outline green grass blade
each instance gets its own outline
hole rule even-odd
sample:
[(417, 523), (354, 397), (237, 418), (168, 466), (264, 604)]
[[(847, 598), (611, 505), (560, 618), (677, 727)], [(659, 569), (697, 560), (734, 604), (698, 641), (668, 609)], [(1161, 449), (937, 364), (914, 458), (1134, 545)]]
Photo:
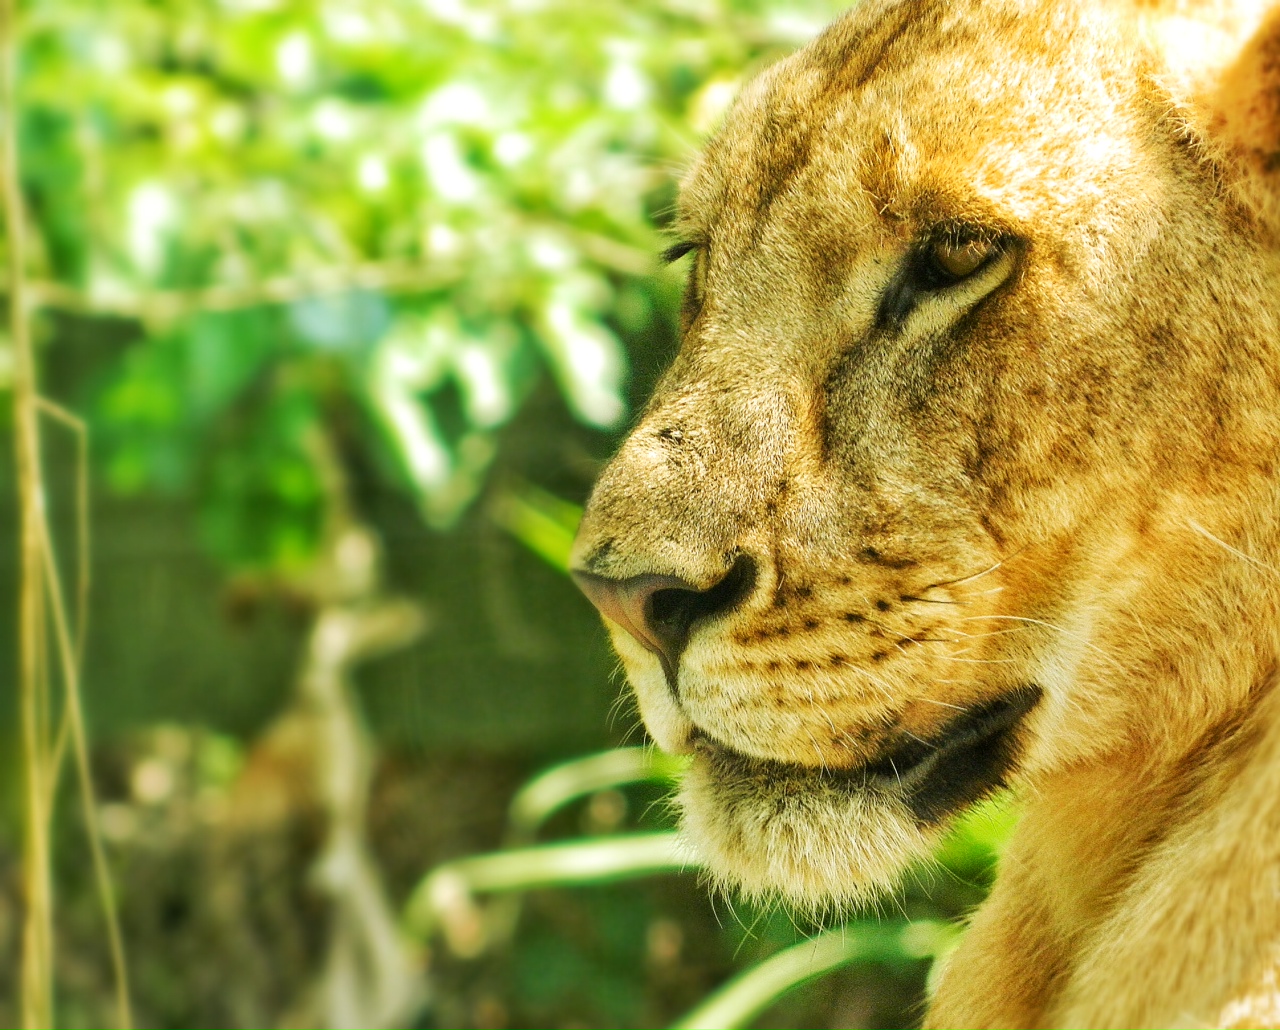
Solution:
[(699, 865), (686, 850), (675, 831), (662, 831), (530, 847), (464, 858), (438, 866), (416, 886), (405, 909), (405, 928), (411, 936), (425, 941), (433, 933), (438, 921), (437, 913), (443, 904), (463, 893), (468, 894), (516, 892), (548, 887), (607, 883), (621, 879), (698, 869)]
[(565, 805), (582, 796), (642, 781), (671, 781), (687, 767), (687, 760), (667, 755), (649, 746), (614, 749), (558, 765), (538, 775), (523, 786), (513, 798), (510, 808), (510, 824), (514, 835), (519, 838), (531, 838), (544, 821)]
[(884, 923), (862, 922), (848, 924), (781, 951), (736, 977), (673, 1025), (673, 1030), (731, 1030), (745, 1026), (771, 1004), (790, 990), (839, 968), (857, 961), (931, 957), (946, 946), (957, 932), (950, 924), (930, 921), (911, 922), (893, 921)]

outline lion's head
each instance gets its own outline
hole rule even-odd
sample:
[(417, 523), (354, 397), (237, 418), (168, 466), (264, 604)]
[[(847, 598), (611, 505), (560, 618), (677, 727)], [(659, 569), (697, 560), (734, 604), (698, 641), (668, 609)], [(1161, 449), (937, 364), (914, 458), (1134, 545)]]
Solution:
[[(596, 485), (574, 550), (575, 575), (605, 616), (656, 743), (694, 758), (680, 797), (687, 829), (717, 875), (745, 889), (808, 905), (859, 900), (932, 845), (953, 813), (996, 787), (1135, 746), (1172, 757), (1191, 734), (1234, 706), (1279, 649), (1231, 629), (1254, 614), (1236, 604), (1239, 555), (1273, 542), (1280, 458), (1280, 310), (1275, 293), (1275, 223), (1252, 177), (1272, 174), (1202, 101), (1205, 68), (1173, 64), (1144, 7), (1035, 0), (865, 0), (808, 46), (751, 82), (683, 182), (672, 257), (692, 256), (682, 349), (637, 426)], [(1274, 614), (1275, 588), (1251, 591)]]

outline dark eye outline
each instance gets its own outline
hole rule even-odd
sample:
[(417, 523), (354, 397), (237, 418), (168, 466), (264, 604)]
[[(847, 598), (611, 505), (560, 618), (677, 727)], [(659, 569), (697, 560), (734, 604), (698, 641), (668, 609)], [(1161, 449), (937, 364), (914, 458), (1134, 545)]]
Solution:
[[(953, 230), (932, 233), (912, 248), (902, 266), (884, 291), (877, 314), (877, 325), (888, 330), (899, 331), (923, 296), (952, 288), (978, 275), (1002, 257), (1012, 246), (1012, 239), (972, 229)], [(950, 272), (938, 263), (935, 248), (943, 242), (959, 246), (974, 242), (988, 243), (991, 248), (985, 259), (967, 274), (959, 275)]]
[(672, 264), (687, 254), (699, 248), (700, 244), (692, 241), (678, 241), (662, 251), (660, 257), (664, 265)]
[(681, 321), (683, 329), (687, 330), (696, 319), (701, 310), (704, 294), (705, 271), (707, 259), (707, 246), (704, 242), (686, 240), (675, 243), (663, 251), (661, 257), (664, 264), (670, 264), (691, 253), (695, 253), (695, 262), (688, 275), (681, 310)]

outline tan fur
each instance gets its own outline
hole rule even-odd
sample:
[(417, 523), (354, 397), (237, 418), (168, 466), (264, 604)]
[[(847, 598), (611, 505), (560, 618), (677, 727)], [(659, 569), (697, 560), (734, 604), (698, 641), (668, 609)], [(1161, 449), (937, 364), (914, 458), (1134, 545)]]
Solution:
[[(688, 833), (725, 883), (813, 908), (863, 901), (936, 843), (948, 820), (921, 818), (891, 790), (841, 788), (835, 770), (858, 770), (908, 739), (935, 739), (957, 715), (1033, 684), (1043, 695), (1015, 731), (1016, 759), (1005, 775), (1026, 808), (992, 894), (945, 972), (927, 1021), (932, 1026), (1280, 1026), (1280, 352), (1280, 8), (1272, 1), (866, 0), (813, 43), (750, 84), (683, 184), (678, 233), (697, 247), (682, 350), (633, 433), (597, 485), (574, 551), (577, 567), (608, 579), (661, 574), (706, 590), (746, 555), (756, 572), (751, 592), (730, 610), (696, 624), (670, 684), (657, 658), (618, 626), (610, 628), (657, 744), (695, 757), (681, 797)], [(921, 294), (899, 323), (884, 321), (885, 291), (926, 239), (974, 230), (999, 244), (993, 262), (954, 286)]]

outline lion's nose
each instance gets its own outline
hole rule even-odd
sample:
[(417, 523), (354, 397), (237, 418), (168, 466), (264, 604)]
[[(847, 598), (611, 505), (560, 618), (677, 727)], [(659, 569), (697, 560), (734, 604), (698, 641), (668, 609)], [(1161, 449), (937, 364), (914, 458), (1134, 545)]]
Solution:
[(661, 659), (669, 682), (674, 685), (680, 658), (694, 624), (731, 611), (750, 593), (755, 581), (755, 565), (744, 555), (712, 586), (701, 590), (676, 576), (649, 574), (618, 580), (583, 571), (573, 571), (573, 580), (603, 615), (626, 630), (631, 636)]

